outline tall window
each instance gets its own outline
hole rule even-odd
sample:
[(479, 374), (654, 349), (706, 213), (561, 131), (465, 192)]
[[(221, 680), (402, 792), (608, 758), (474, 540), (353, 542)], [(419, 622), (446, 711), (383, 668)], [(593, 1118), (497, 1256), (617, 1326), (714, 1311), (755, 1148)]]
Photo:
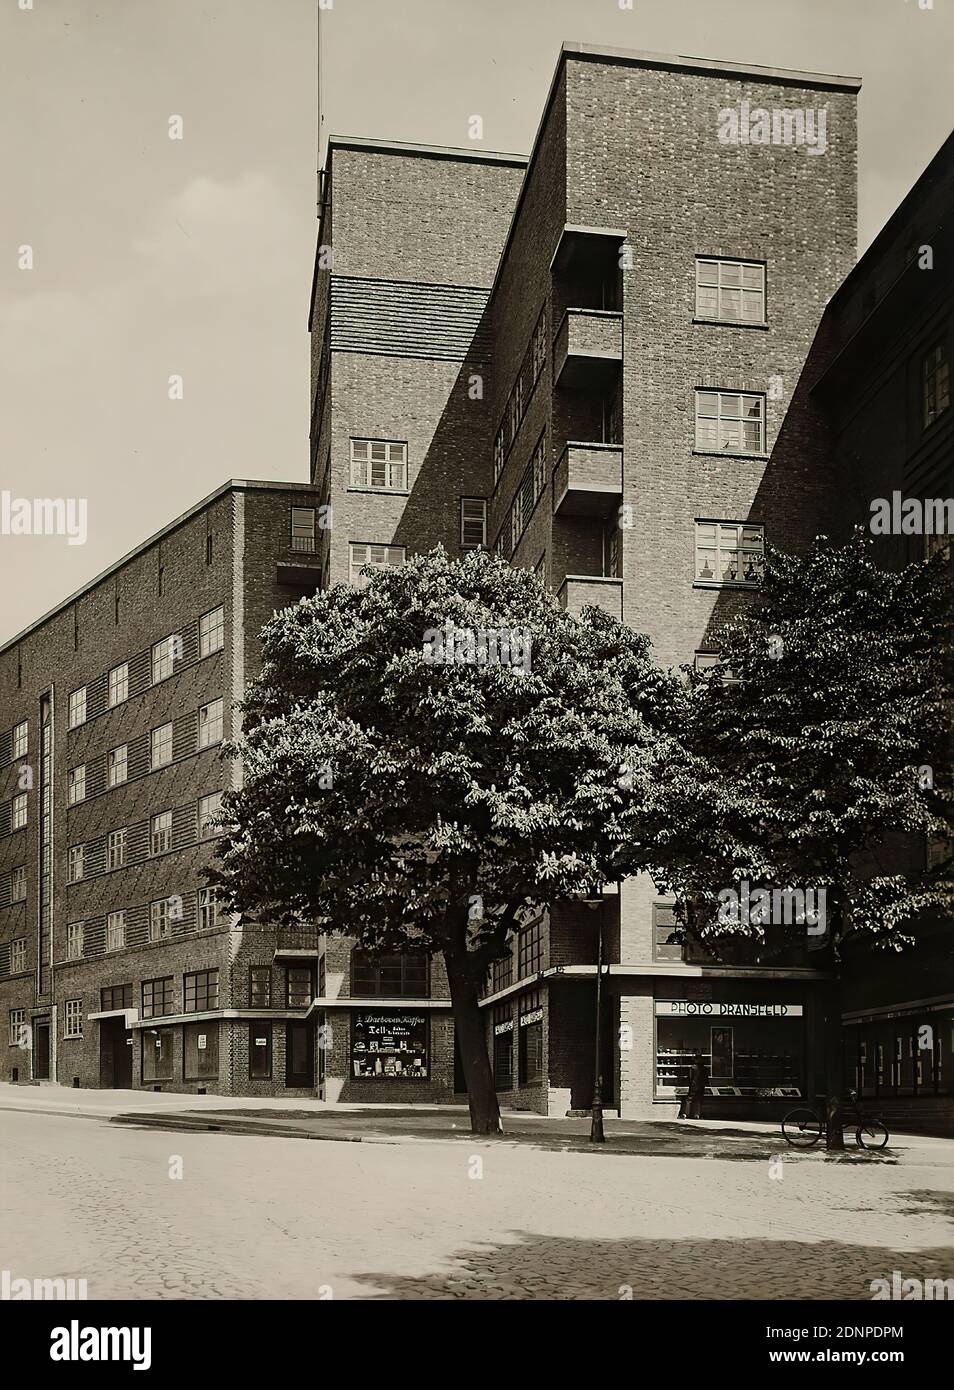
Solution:
[(197, 894), (198, 916), (198, 925), (200, 930), (210, 929), (218, 925), (221, 909), (217, 889), (213, 887), (199, 889)]
[(64, 1039), (77, 1039), (82, 1038), (82, 999), (66, 999), (65, 1004), (65, 1016)]
[(390, 490), (405, 490), (407, 486), (407, 443), (362, 439), (351, 439), (351, 486)]
[(765, 319), (765, 267), (762, 263), (704, 258), (696, 258), (696, 317), (748, 323), (763, 323)]
[(70, 693), (68, 712), (69, 727), (73, 729), (81, 725), (86, 721), (87, 713), (87, 690), (85, 686)]
[(503, 470), (505, 454), (504, 430), (502, 424), (496, 434), (494, 442), (494, 481), (497, 482)]
[(150, 856), (157, 856), (168, 852), (172, 847), (172, 811), (168, 810), (152, 816), (150, 824)]
[(173, 724), (170, 722), (152, 730), (151, 734), (150, 757), (151, 767), (155, 769), (171, 764), (173, 753)]
[(221, 742), (223, 737), (223, 700), (219, 698), (200, 708), (198, 718), (198, 748), (202, 749), (210, 747)]
[(286, 967), (286, 1006), (292, 1008), (306, 1008), (312, 1003), (314, 987), (313, 971), (309, 965), (305, 967)]
[(84, 922), (73, 922), (67, 924), (67, 960), (79, 960), (83, 956), (84, 934)]
[(760, 454), (764, 452), (765, 441), (764, 420), (764, 395), (758, 394), (712, 391), (697, 389), (695, 393), (695, 446), (697, 450), (741, 454)]
[(520, 996), (518, 1008), (518, 1054), (519, 1062), (518, 1079), (520, 1085), (538, 1084), (543, 1078), (543, 1012), (541, 991), (537, 989)]
[(427, 956), (416, 953), (393, 953), (382, 955), (375, 955), (356, 949), (352, 956), (352, 994), (363, 996), (406, 997), (427, 997)]
[(25, 901), (27, 894), (27, 872), (25, 864), (12, 868), (10, 876), (10, 903)]
[(219, 1004), (219, 973), (216, 969), (184, 974), (184, 1012), (204, 1011), (217, 1009)]
[(68, 776), (68, 804), (73, 805), (85, 800), (86, 765), (81, 765), (69, 771)]
[(249, 1006), (257, 1008), (269, 1008), (271, 1004), (271, 967), (267, 965), (261, 966), (251, 966), (249, 973)]
[(316, 549), (315, 520), (315, 508), (293, 507), (291, 511), (291, 522), (290, 547), (293, 552), (314, 553)]
[(405, 561), (405, 547), (399, 546), (368, 543), (350, 543), (350, 584), (361, 587), (368, 583), (368, 579), (360, 573), (363, 567), (368, 566), (381, 569), (402, 567)]
[(14, 726), (12, 738), (12, 758), (14, 759), (26, 757), (28, 752), (28, 721), (24, 721)]
[(108, 787), (115, 787), (126, 782), (128, 771), (128, 748), (125, 744), (109, 751), (107, 760), (108, 772)]
[(125, 866), (128, 835), (127, 829), (123, 827), (110, 832), (107, 837), (107, 867), (110, 871)]
[(169, 940), (171, 932), (171, 918), (170, 901), (167, 897), (150, 903), (150, 941), (156, 941)]
[(151, 656), (151, 668), (153, 684), (161, 682), (173, 674), (176, 657), (181, 659), (182, 643), (181, 636), (175, 634), (167, 637), (153, 645)]
[(513, 955), (511, 951), (503, 958), (492, 962), (490, 983), (492, 994), (513, 984)]
[(496, 1090), (501, 1091), (511, 1090), (513, 1085), (513, 1040), (514, 1024), (511, 1003), (503, 1003), (493, 1007), (493, 1069)]
[(108, 672), (108, 705), (112, 708), (128, 700), (129, 686), (129, 674), (128, 663), (123, 663)]
[(248, 1026), (249, 1079), (270, 1079), (272, 1067), (271, 1057), (272, 1051), (272, 1025), (266, 1022), (252, 1022)]
[(480, 548), (486, 546), (487, 502), (485, 498), (460, 498), (460, 542), (464, 548)]
[(10, 944), (10, 974), (16, 974), (25, 972), (27, 968), (27, 937), (13, 939)]
[(198, 804), (198, 836), (200, 840), (211, 838), (221, 833), (221, 829), (212, 822), (218, 815), (221, 809), (222, 791), (216, 791), (200, 798)]
[(224, 607), (221, 606), (201, 616), (199, 622), (199, 653), (202, 658), (224, 647)]
[(546, 360), (546, 306), (544, 305), (534, 330), (531, 345), (531, 361), (533, 382), (537, 380), (542, 370)]
[(160, 978), (144, 981), (141, 988), (142, 1008), (142, 1015), (144, 1019), (172, 1014), (174, 1010), (173, 993), (173, 977)]
[(925, 355), (922, 366), (923, 414), (924, 428), (928, 427), (950, 407), (950, 377), (946, 345), (943, 341), (938, 343)]
[(85, 845), (79, 844), (68, 847), (68, 883), (76, 883), (83, 879), (85, 872)]
[(16, 1046), (21, 1043), (26, 1025), (26, 1014), (23, 1008), (9, 1010), (9, 1045)]
[(11, 829), (16, 830), (27, 826), (27, 792), (22, 792), (12, 797), (11, 810)]
[(695, 581), (710, 584), (756, 584), (761, 576), (765, 529), (761, 526), (730, 522), (700, 521), (695, 523)]
[(108, 952), (122, 949), (125, 945), (125, 933), (126, 919), (124, 910), (119, 910), (107, 914), (106, 948)]
[(539, 972), (543, 967), (543, 919), (541, 918), (519, 931), (518, 939), (518, 979)]

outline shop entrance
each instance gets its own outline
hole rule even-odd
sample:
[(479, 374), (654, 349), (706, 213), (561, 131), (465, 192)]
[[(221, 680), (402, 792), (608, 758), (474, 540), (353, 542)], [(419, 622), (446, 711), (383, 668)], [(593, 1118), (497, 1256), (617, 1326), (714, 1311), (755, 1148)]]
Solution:
[(132, 1089), (132, 1032), (126, 1029), (124, 1018), (100, 1019), (100, 1064), (101, 1086), (110, 1089)]
[(314, 1061), (314, 1031), (311, 1023), (297, 1022), (287, 1022), (286, 1027), (286, 1072), (285, 1085), (290, 1088), (307, 1089), (313, 1088), (315, 1076)]
[(50, 1076), (50, 1025), (49, 1020), (39, 1020), (33, 1024), (33, 1080), (48, 1080)]

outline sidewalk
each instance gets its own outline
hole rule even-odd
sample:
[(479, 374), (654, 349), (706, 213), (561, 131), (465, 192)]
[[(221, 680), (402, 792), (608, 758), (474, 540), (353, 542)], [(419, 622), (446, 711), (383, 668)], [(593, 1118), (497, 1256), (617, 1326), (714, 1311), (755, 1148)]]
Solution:
[[(24, 1111), (105, 1120), (117, 1124), (172, 1130), (367, 1143), (445, 1142), (516, 1145), (552, 1150), (651, 1156), (765, 1160), (784, 1152), (787, 1158), (824, 1159), (822, 1148), (802, 1154), (786, 1147), (777, 1123), (756, 1121), (605, 1120), (606, 1145), (589, 1144), (589, 1118), (549, 1118), (522, 1111), (503, 1111), (504, 1133), (476, 1138), (470, 1133), (467, 1106), (330, 1104), (316, 1099), (260, 1099), (126, 1091), (79, 1090), (55, 1086), (24, 1087), (0, 1083), (0, 1111)], [(921, 1162), (954, 1163), (954, 1140), (907, 1134), (894, 1136), (883, 1154), (860, 1153), (849, 1134), (844, 1155), (832, 1155), (832, 1162), (895, 1162), (915, 1149)]]

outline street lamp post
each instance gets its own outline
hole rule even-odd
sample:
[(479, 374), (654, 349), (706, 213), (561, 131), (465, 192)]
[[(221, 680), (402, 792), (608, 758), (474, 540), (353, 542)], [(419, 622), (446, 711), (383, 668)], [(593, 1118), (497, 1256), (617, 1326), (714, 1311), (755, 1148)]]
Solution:
[(602, 1096), (601, 1038), (601, 989), (603, 965), (603, 901), (601, 897), (598, 906), (598, 953), (596, 987), (596, 1009), (595, 1032), (594, 1077), (590, 1139), (590, 1143), (605, 1143), (603, 1119)]

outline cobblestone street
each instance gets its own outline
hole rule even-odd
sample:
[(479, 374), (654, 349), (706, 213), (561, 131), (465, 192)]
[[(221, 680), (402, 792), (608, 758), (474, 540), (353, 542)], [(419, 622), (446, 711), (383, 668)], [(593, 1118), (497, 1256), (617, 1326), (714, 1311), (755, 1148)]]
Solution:
[[(104, 1115), (33, 1113), (0, 1111), (0, 1199), (4, 1213), (0, 1266), (16, 1277), (85, 1277), (91, 1298), (324, 1298), (869, 1299), (869, 1281), (899, 1271), (905, 1278), (954, 1278), (954, 1143), (906, 1136), (881, 1157), (784, 1154), (781, 1171), (764, 1155), (780, 1149), (766, 1132), (730, 1156), (674, 1157), (671, 1135), (655, 1157), (647, 1140), (638, 1153), (568, 1151), (515, 1142), (372, 1137), (358, 1144), (111, 1125)], [(721, 1141), (712, 1134), (706, 1152), (717, 1155)]]

